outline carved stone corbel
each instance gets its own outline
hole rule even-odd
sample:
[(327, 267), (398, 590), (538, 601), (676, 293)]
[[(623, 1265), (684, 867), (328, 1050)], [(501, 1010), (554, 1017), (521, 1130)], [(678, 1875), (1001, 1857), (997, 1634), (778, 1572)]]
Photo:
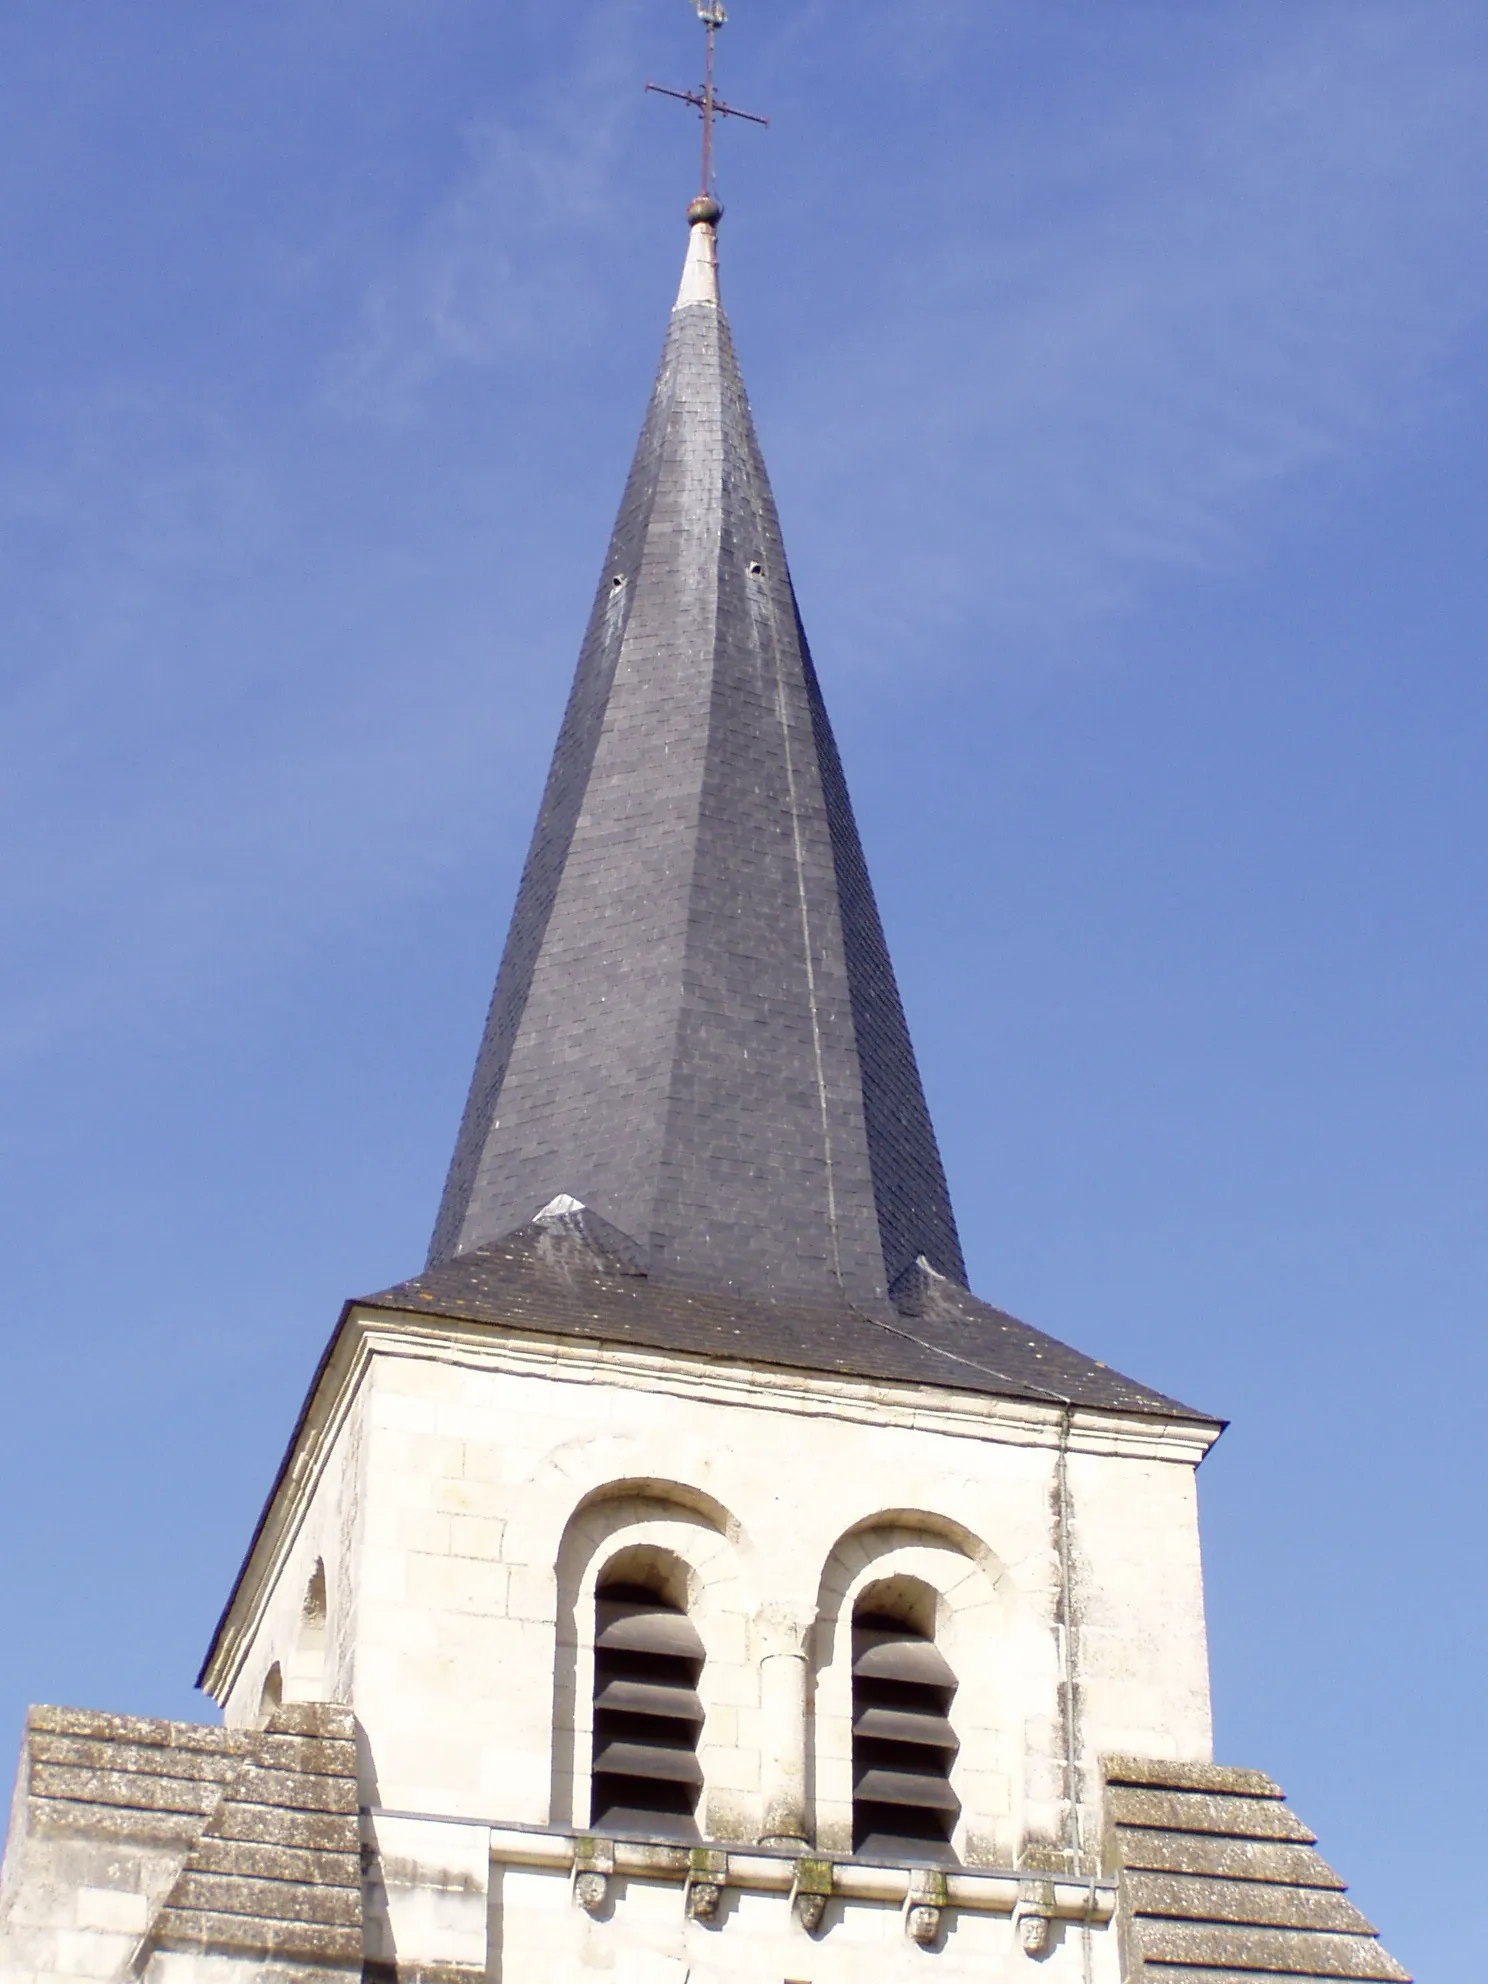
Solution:
[(572, 1891), (575, 1902), (591, 1916), (596, 1916), (604, 1907), (609, 1897), (609, 1885), (614, 1872), (614, 1847), (611, 1841), (588, 1837), (582, 1837), (575, 1842), (572, 1876)]
[(833, 1868), (830, 1860), (800, 1858), (795, 1863), (790, 1902), (797, 1919), (808, 1934), (815, 1934), (820, 1927), (833, 1886)]
[(1054, 1938), (1052, 1882), (1044, 1881), (1020, 1881), (1018, 1899), (1013, 1910), (1013, 1926), (1020, 1948), (1030, 1957), (1043, 1957), (1051, 1950)]
[(937, 1941), (940, 1934), (943, 1909), (946, 1905), (948, 1892), (945, 1874), (937, 1870), (914, 1870), (909, 1874), (904, 1905), (904, 1922), (907, 1935), (919, 1946), (928, 1947)]
[(728, 1874), (728, 1857), (725, 1851), (704, 1847), (691, 1849), (684, 1893), (685, 1914), (692, 1919), (711, 1921), (717, 1916)]

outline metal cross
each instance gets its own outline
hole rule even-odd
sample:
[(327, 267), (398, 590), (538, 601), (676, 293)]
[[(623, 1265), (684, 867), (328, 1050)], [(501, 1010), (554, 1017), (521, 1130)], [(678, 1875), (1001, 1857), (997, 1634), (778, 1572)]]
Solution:
[(716, 32), (726, 23), (727, 15), (722, 0), (695, 0), (696, 10), (706, 32), (706, 60), (704, 81), (699, 91), (676, 91), (647, 81), (644, 89), (690, 104), (699, 111), (703, 127), (701, 196), (712, 197), (714, 177), (713, 150), (713, 125), (715, 117), (734, 117), (762, 126), (768, 126), (768, 118), (734, 108), (718, 97), (714, 87), (714, 61)]

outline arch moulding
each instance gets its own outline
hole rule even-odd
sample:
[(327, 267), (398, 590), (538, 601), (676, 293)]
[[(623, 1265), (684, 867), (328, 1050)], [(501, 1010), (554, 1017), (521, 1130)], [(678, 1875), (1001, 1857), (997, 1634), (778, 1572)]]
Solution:
[(956, 1521), (928, 1511), (895, 1508), (855, 1523), (833, 1546), (821, 1570), (814, 1651), (813, 1784), (817, 1842), (825, 1852), (852, 1851), (852, 1618), (860, 1598), (883, 1585), (887, 1602), (899, 1597), (918, 1628), (931, 1634), (958, 1678), (951, 1716), (960, 1746), (950, 1778), (962, 1808), (954, 1845), (964, 1864), (1011, 1864), (1016, 1850), (1021, 1753), (1019, 1738), (1025, 1712), (1019, 1612), (1008, 1571), (986, 1541)]

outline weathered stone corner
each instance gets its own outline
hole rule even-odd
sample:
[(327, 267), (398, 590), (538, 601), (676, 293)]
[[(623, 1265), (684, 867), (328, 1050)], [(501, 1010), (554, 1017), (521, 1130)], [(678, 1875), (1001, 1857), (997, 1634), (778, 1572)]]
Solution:
[(0, 1920), (0, 1971), (18, 1976), (150, 1980), (178, 1958), (209, 1960), (225, 1984), (237, 1972), (316, 1984), (361, 1976), (363, 1942), (354, 1731), (350, 1711), (330, 1704), (297, 1704), (278, 1710), (263, 1731), (245, 1731), (44, 1706), (30, 1711), (22, 1749)]

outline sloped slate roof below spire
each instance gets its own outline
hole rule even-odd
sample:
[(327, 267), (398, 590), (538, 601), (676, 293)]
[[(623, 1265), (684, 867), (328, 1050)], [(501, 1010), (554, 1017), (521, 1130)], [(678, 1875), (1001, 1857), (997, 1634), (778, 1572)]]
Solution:
[(857, 1379), (923, 1384), (1043, 1403), (1220, 1423), (1134, 1381), (968, 1294), (920, 1262), (898, 1284), (905, 1312), (873, 1315), (833, 1301), (819, 1306), (682, 1286), (650, 1276), (630, 1240), (588, 1209), (569, 1200), (503, 1238), (354, 1305), (729, 1360), (762, 1363)]
[(965, 1274), (946, 1185), (834, 742), (796, 608), (775, 509), (711, 268), (712, 228), (699, 227), (597, 595), (524, 874), (429, 1259), (436, 1267), (512, 1231), (557, 1193), (572, 1193), (637, 1241), (653, 1279), (812, 1302), (848, 1301), (888, 1315), (887, 1285), (919, 1255), (958, 1282)]

